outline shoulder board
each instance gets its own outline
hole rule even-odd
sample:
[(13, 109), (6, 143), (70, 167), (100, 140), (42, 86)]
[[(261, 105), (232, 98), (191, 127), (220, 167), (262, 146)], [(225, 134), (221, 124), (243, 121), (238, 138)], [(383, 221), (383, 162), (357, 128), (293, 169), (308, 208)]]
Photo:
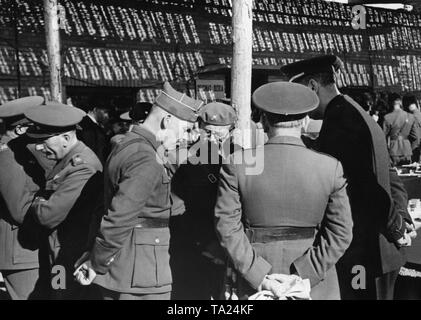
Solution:
[(5, 143), (0, 143), (0, 152), (4, 151), (9, 149), (8, 145)]
[(71, 164), (74, 166), (80, 165), (86, 162), (82, 159), (82, 158), (80, 154), (77, 154), (73, 156), (71, 160)]

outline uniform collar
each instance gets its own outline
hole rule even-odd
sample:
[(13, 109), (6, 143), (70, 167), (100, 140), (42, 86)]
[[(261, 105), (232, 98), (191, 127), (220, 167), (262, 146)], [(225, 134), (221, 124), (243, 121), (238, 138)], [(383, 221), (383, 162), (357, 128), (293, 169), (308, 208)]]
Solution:
[(339, 94), (333, 98), (328, 104), (326, 107), (326, 113), (327, 111), (328, 110), (334, 106), (339, 104), (340, 105), (338, 102), (343, 99), (344, 96), (341, 94)]
[(271, 138), (266, 142), (266, 146), (268, 144), (285, 144), (301, 146), (306, 147), (301, 139), (302, 138), (299, 138), (291, 136), (275, 136)]
[(131, 132), (135, 133), (143, 137), (151, 143), (154, 147), (157, 150), (161, 144), (158, 140), (157, 142), (156, 136), (142, 124), (138, 124), (140, 125), (133, 125)]
[(48, 179), (52, 178), (53, 177), (57, 174), (69, 163), (73, 156), (77, 153), (79, 153), (84, 149), (85, 145), (80, 141), (77, 142), (77, 143), (69, 152), (64, 158), (57, 162), (53, 169), (49, 175)]

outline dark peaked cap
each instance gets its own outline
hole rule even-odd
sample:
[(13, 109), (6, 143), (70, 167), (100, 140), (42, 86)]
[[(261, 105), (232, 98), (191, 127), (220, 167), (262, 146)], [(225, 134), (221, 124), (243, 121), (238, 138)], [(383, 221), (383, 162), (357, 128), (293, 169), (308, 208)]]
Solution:
[(165, 82), (162, 90), (159, 96), (156, 98), (154, 103), (169, 113), (180, 119), (191, 122), (195, 122), (197, 119), (197, 112), (199, 108), (203, 105), (203, 102), (189, 97), (185, 94), (177, 91), (171, 87), (171, 85), (167, 82)]
[(260, 109), (266, 112), (283, 115), (286, 116), (285, 121), (302, 118), (309, 112), (317, 108), (319, 103), (319, 98), (312, 90), (305, 86), (300, 84), (289, 82), (279, 81), (281, 82), (274, 82), (263, 85), (254, 92), (252, 98), (254, 104)]
[(152, 107), (152, 104), (148, 102), (138, 102), (130, 109), (131, 110), (120, 115), (120, 119), (125, 120), (129, 120), (140, 121), (145, 120), (150, 111)]
[(30, 97), (25, 97), (9, 101), (5, 103), (0, 106), (0, 118), (3, 118), (7, 124), (14, 126), (28, 122), (24, 116), (24, 112), (28, 109), (39, 105), (44, 102), (44, 98), (39, 96), (28, 96)]
[(288, 76), (290, 82), (296, 81), (301, 78), (305, 76), (319, 73), (324, 72), (336, 72), (343, 67), (343, 63), (337, 56), (333, 55), (322, 55), (314, 58), (298, 61), (281, 67), (280, 71)]
[(27, 134), (29, 137), (42, 139), (50, 137), (54, 135), (76, 129), (76, 126), (86, 114), (83, 110), (75, 107), (57, 102), (49, 102), (45, 105), (42, 105), (29, 109), (25, 112), (25, 116), (35, 124), (27, 130)]

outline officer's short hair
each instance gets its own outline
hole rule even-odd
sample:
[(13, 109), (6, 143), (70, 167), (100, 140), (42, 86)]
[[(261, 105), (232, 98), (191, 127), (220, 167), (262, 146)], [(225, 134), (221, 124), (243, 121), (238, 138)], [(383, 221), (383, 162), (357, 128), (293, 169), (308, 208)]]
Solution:
[(307, 85), (311, 79), (315, 80), (323, 86), (327, 86), (333, 84), (335, 84), (336, 78), (333, 72), (320, 72), (322, 73), (317, 73), (309, 75), (303, 76), (300, 80), (296, 81), (302, 84)]
[(304, 125), (304, 121), (305, 117), (304, 118), (302, 114), (293, 116), (292, 115), (286, 116), (281, 114), (277, 114), (266, 112), (264, 112), (269, 125), (272, 127), (277, 128), (297, 128)]

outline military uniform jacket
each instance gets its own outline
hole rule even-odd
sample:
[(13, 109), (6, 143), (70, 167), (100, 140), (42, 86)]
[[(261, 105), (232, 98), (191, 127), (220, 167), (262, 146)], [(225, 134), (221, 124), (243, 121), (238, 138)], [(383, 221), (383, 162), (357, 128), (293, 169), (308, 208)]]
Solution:
[[(271, 273), (291, 274), (294, 267), (302, 278), (310, 280), (312, 287), (312, 298), (317, 299), (339, 299), (339, 289), (336, 272), (334, 266), (350, 244), (352, 236), (352, 222), (349, 202), (346, 192), (346, 183), (340, 162), (333, 158), (307, 149), (299, 138), (278, 136), (270, 139), (264, 146), (264, 163), (257, 164), (263, 167), (263, 173), (256, 175), (247, 175), (245, 169), (248, 159), (240, 164), (226, 164), (222, 166), (217, 200), (215, 208), (216, 226), (222, 246), (226, 249), (235, 267), (254, 290), (260, 285), (265, 275)], [(316, 231), (314, 238), (276, 241), (267, 243), (255, 243), (251, 245), (243, 230), (243, 226), (260, 227), (314, 227)], [(244, 157), (257, 150), (249, 149), (244, 151)]]
[[(103, 287), (118, 292), (134, 294), (146, 294), (167, 292), (171, 291), (172, 278), (169, 263), (169, 249), (170, 233), (168, 227), (158, 228), (142, 227), (140, 219), (169, 219), (171, 210), (169, 170), (158, 159), (157, 149), (160, 145), (153, 134), (142, 125), (135, 125), (131, 132), (126, 133), (125, 139), (112, 152), (107, 161), (105, 176), (105, 206), (107, 211), (102, 220), (99, 233), (95, 241), (90, 254), (90, 263), (92, 267), (98, 274), (94, 282)], [(124, 144), (131, 140), (137, 140), (121, 149)]]
[(392, 156), (405, 157), (409, 158), (412, 154), (412, 144), (415, 148), (419, 143), (419, 125), (413, 115), (400, 109), (386, 115), (383, 125), (384, 132), (388, 141), (389, 149), (389, 154)]
[(347, 96), (339, 95), (328, 104), (318, 140), (319, 150), (333, 156), (341, 161), (348, 184), (347, 190), (350, 200), (354, 225), (353, 234), (353, 242), (341, 261), (351, 264), (362, 263), (370, 271), (378, 275), (399, 269), (405, 262), (405, 255), (392, 243), (402, 231), (402, 218), (399, 214), (399, 210), (393, 210), (393, 202), (390, 187), (389, 157), (384, 134), (379, 126), (356, 102)]
[(17, 162), (16, 158), (22, 157), (24, 152), (26, 159), (30, 158), (30, 151), (25, 148), (19, 148), (19, 150), (12, 150), (8, 144), (10, 138), (3, 136), (0, 142), (0, 246), (0, 270), (17, 270), (37, 268), (39, 264), (38, 261), (38, 245), (31, 240), (23, 229), (19, 227), (30, 205), (35, 194), (40, 189), (34, 181), (25, 171), (25, 168)]
[(95, 153), (83, 143), (79, 141), (63, 159), (59, 161), (48, 175), (45, 188), (38, 193), (31, 206), (31, 212), (40, 225), (44, 226), (48, 231), (48, 243), (50, 260), (51, 264), (64, 266), (67, 270), (68, 276), (74, 271), (73, 265), (86, 249), (91, 223), (96, 211), (101, 209), (102, 192), (103, 188), (102, 166)]

